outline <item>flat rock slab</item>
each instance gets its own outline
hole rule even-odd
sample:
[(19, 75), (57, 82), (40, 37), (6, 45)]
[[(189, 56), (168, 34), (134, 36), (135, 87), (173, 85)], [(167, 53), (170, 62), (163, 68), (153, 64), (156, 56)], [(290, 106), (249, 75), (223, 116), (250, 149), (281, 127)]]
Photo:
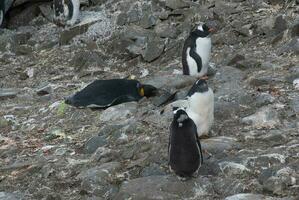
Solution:
[[(225, 200), (282, 200), (286, 198), (276, 198), (262, 195), (258, 194), (246, 193), (239, 193), (241, 194), (236, 194), (225, 198)], [(287, 198), (285, 199), (291, 200), (294, 198)]]
[(130, 199), (135, 200), (139, 199), (148, 200), (165, 199), (163, 200), (184, 199), (188, 198), (195, 199), (200, 198), (208, 199), (208, 196), (213, 193), (213, 188), (211, 183), (209, 179), (204, 177), (198, 177), (198, 179), (193, 179), (186, 181), (180, 181), (177, 177), (173, 176), (148, 176), (150, 177), (137, 178), (124, 183), (121, 186), (119, 193), (116, 195), (115, 200)]
[(149, 84), (154, 86), (157, 88), (171, 88), (180, 89), (189, 86), (191, 87), (193, 84), (197, 79), (196, 77), (184, 75), (172, 74), (164, 72), (165, 73), (160, 73), (155, 75), (150, 78), (143, 80), (144, 84)]
[(98, 21), (99, 21), (102, 19), (102, 15), (97, 13), (98, 12), (82, 12), (81, 14), (80, 23), (68, 29), (66, 29), (62, 32), (61, 32), (59, 41), (60, 45), (64, 45), (68, 44), (71, 39), (72, 39), (76, 36), (84, 33), (87, 32), (88, 28), (92, 25)]
[(238, 143), (236, 138), (221, 136), (217, 137), (215, 137), (207, 139), (201, 140), (201, 144), (203, 149), (208, 151), (210, 153), (214, 154), (223, 153), (224, 151), (228, 151), (234, 149), (238, 149), (240, 144)]
[(125, 103), (110, 107), (101, 113), (100, 120), (104, 122), (111, 122), (115, 121), (122, 122), (132, 117), (133, 115), (137, 110), (137, 103), (135, 102), (127, 102), (129, 103)]
[(21, 195), (17, 194), (4, 192), (0, 192), (0, 200), (17, 200), (22, 199)]
[(278, 117), (278, 113), (275, 109), (268, 106), (267, 107), (263, 107), (258, 110), (255, 114), (248, 116), (242, 119), (242, 122), (246, 124), (251, 125), (255, 128), (273, 128), (281, 123)]
[(9, 98), (13, 98), (17, 96), (18, 91), (15, 89), (7, 89), (4, 88), (0, 89), (0, 100), (3, 99)]

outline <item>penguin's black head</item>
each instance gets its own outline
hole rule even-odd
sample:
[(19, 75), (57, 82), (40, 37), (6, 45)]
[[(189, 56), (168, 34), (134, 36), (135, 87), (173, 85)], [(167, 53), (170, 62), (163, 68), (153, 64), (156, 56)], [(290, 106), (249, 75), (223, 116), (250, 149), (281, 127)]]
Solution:
[(191, 96), (195, 93), (203, 93), (208, 91), (209, 90), (208, 85), (206, 81), (202, 79), (200, 79), (196, 81), (193, 85), (189, 91), (187, 95), (188, 96), (190, 97)]
[(147, 97), (154, 96), (156, 94), (157, 88), (153, 87), (155, 86), (149, 85), (144, 84), (146, 85), (144, 85), (140, 83), (137, 83), (138, 94), (143, 97), (143, 96)]
[(195, 28), (197, 29), (192, 32), (195, 34), (197, 35), (195, 36), (201, 37), (205, 37), (209, 36), (210, 33), (214, 32), (214, 29), (209, 27), (205, 24), (200, 24)]
[(190, 118), (189, 117), (185, 110), (183, 108), (179, 108), (175, 107), (173, 109), (174, 116), (173, 121), (174, 119), (177, 123), (181, 123), (186, 120)]

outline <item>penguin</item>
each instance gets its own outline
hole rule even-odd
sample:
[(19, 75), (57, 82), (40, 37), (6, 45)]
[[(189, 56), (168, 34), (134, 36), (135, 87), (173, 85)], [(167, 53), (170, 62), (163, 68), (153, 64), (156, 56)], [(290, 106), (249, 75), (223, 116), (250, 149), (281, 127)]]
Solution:
[(80, 1), (78, 0), (53, 0), (54, 17), (53, 18), (54, 23), (64, 26), (66, 25), (70, 26), (74, 25), (77, 21), (79, 17), (80, 7)]
[(199, 24), (196, 29), (190, 33), (189, 37), (185, 40), (183, 48), (182, 55), (183, 74), (185, 75), (189, 75), (198, 77), (198, 78), (203, 76), (207, 74), (211, 51), (211, 42), (210, 33), (214, 31), (214, 29), (213, 28), (209, 28), (206, 24)]
[(0, 0), (0, 27), (1, 27), (4, 20), (5, 10), (5, 1), (4, 0)]
[(214, 119), (214, 94), (212, 89), (208, 87), (208, 85), (206, 81), (202, 79), (198, 79), (193, 85), (187, 94), (187, 98), (188, 106), (186, 107), (186, 111), (189, 117), (193, 120), (197, 127), (197, 132), (199, 137), (203, 135), (208, 135), (208, 133), (213, 123)]
[(173, 120), (170, 126), (170, 133), (168, 146), (169, 162), (168, 164), (171, 171), (174, 171), (175, 174), (182, 178), (187, 178), (191, 177), (197, 173), (199, 169), (203, 162), (202, 151), (200, 141), (197, 134), (196, 126), (192, 119), (188, 115), (186, 111), (182, 108), (174, 108), (174, 115)]
[(154, 95), (157, 89), (154, 86), (141, 84), (138, 80), (118, 79), (111, 79), (109, 80), (97, 80), (88, 85), (80, 91), (69, 97), (65, 98), (65, 103), (73, 106), (81, 108), (85, 107), (92, 108), (105, 108), (126, 102), (134, 101), (138, 101), (145, 96), (149, 97)]

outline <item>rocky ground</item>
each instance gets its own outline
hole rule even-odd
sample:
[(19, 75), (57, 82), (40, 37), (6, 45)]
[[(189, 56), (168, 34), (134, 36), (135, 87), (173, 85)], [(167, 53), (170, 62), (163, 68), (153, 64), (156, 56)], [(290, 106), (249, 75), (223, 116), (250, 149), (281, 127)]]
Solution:
[[(299, 58), (299, 10), (298, 1), (264, 0), (250, 1), (238, 0), (224, 1), (140, 0), (90, 0), (91, 5), (82, 4), (80, 23), (68, 28), (58, 27), (49, 21), (49, 4), (28, 4), (19, 12), (11, 12), (6, 23), (8, 28), (0, 31), (0, 199), (89, 199), (202, 199), (251, 200), (256, 199), (279, 200), (299, 199)], [(159, 98), (155, 97), (111, 107), (105, 110), (77, 109), (63, 104), (63, 98), (77, 91), (95, 79), (134, 77), (144, 83), (152, 83), (163, 91), (177, 92), (178, 96), (182, 96), (194, 82), (194, 78), (180, 75), (182, 43), (195, 23), (201, 21), (207, 22), (219, 30), (212, 36), (213, 44), (209, 83), (215, 94), (215, 122), (208, 138), (201, 140), (203, 148), (209, 151), (213, 156), (206, 155), (198, 177), (182, 182), (167, 169), (168, 126), (173, 118), (167, 106), (155, 106)]]

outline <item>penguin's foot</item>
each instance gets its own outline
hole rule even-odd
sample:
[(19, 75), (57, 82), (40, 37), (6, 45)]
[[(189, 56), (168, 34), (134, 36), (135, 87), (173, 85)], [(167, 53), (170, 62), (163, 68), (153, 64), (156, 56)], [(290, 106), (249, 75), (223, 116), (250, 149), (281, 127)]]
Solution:
[(203, 153), (208, 155), (207, 159), (211, 158), (212, 156), (212, 154), (205, 149), (201, 150), (203, 151)]
[(209, 134), (203, 134), (199, 136), (199, 139), (206, 139), (211, 138), (207, 135)]
[(186, 177), (177, 176), (177, 178), (181, 181), (185, 181), (189, 179)]
[(192, 175), (193, 178), (197, 178), (199, 174), (198, 175), (199, 169), (197, 169)]

